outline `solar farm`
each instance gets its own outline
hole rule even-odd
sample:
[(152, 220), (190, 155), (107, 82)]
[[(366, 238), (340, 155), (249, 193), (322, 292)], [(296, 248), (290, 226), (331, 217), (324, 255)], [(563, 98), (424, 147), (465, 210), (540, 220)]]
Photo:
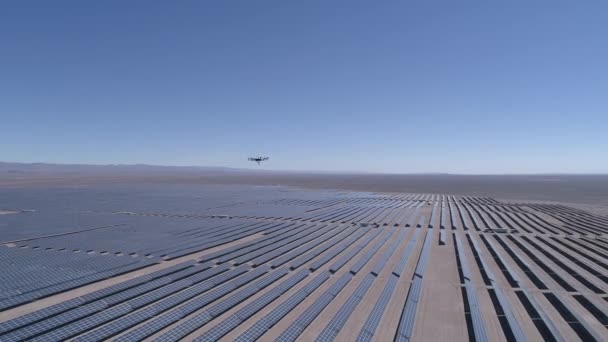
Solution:
[(8, 190), (0, 197), (0, 325), (0, 341), (185, 341), (542, 341), (599, 341), (608, 340), (608, 217), (557, 203), (502, 201), (493, 198), (444, 194), (393, 193), (312, 190), (278, 187), (212, 186), (197, 188), (183, 187), (167, 189), (114, 189)]

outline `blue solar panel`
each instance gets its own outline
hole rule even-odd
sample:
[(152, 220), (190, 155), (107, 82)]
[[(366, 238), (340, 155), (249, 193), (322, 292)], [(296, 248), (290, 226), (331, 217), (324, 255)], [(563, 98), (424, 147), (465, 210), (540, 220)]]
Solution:
[(310, 269), (314, 271), (316, 270), (342, 252), (358, 239), (362, 236), (369, 231), (369, 228), (365, 229), (361, 229), (356, 231), (353, 235), (349, 237), (343, 242), (326, 253), (324, 253), (321, 257), (311, 264)]
[(179, 310), (175, 310), (158, 318), (156, 318), (133, 330), (115, 339), (115, 342), (124, 342), (137, 340), (141, 340), (155, 333), (180, 320), (183, 316)]
[(52, 329), (102, 310), (106, 308), (107, 304), (102, 301), (92, 303), (82, 306), (63, 313), (43, 321), (26, 326), (6, 335), (1, 338), (4, 340), (21, 340), (26, 339), (32, 336), (40, 334)]
[(395, 230), (394, 226), (390, 231), (384, 233), (380, 240), (376, 242), (376, 244), (368, 251), (361, 257), (359, 259), (351, 268), (351, 272), (356, 273), (360, 271), (375, 254), (384, 244), (392, 234)]
[(309, 295), (329, 278), (331, 274), (327, 271), (320, 274), (290, 297), (253, 325), (236, 339), (240, 341), (249, 341), (257, 339), (261, 336), (271, 327), (283, 318)]
[(111, 305), (121, 302), (136, 296), (153, 290), (168, 284), (172, 281), (169, 277), (164, 277), (159, 279), (142, 284), (135, 287), (112, 295), (103, 299), (106, 302)]
[(49, 341), (61, 341), (91, 329), (100, 325), (129, 313), (132, 309), (128, 304), (122, 304), (93, 315), (67, 325), (61, 327), (43, 335), (35, 337), (32, 341), (38, 341), (42, 342)]
[(233, 315), (224, 320), (219, 324), (215, 326), (195, 339), (195, 341), (205, 341), (203, 342), (212, 341), (216, 341), (241, 324), (241, 319), (235, 315)]
[(403, 240), (407, 234), (407, 230), (401, 230), (398, 236), (391, 244), (386, 252), (382, 254), (381, 258), (374, 266), (370, 272), (376, 276), (378, 276), (380, 272), (388, 261), (394, 252)]
[(308, 270), (302, 270), (278, 284), (268, 292), (263, 295), (236, 312), (237, 316), (244, 320), (247, 319), (277, 298), (282, 294), (290, 289), (303, 279), (308, 275)]
[(346, 273), (338, 279), (327, 291), (327, 293), (331, 294), (333, 297), (337, 296), (340, 291), (352, 280), (353, 276), (351, 273)]
[(256, 294), (260, 290), (254, 286), (250, 286), (241, 290), (227, 298), (222, 300), (220, 303), (214, 305), (207, 310), (214, 317), (218, 316), (239, 304), (250, 297)]
[(0, 323), (0, 334), (2, 334), (18, 328), (25, 325), (29, 324), (60, 313), (76, 307), (83, 304), (84, 300), (81, 298), (76, 298), (30, 313), (11, 320)]
[(157, 340), (162, 341), (180, 341), (188, 335), (206, 324), (212, 320), (211, 314), (205, 311), (192, 317), (185, 321), (180, 323), (179, 324), (160, 336)]
[(391, 275), (388, 280), (378, 300), (375, 304), (358, 336), (357, 341), (370, 341), (374, 334), (378, 326), (386, 308), (395, 289), (397, 285), (399, 279), (396, 275)]
[(369, 289), (376, 278), (370, 273), (363, 279), (355, 291), (351, 295), (338, 311), (331, 319), (322, 331), (317, 340), (321, 341), (328, 336), (334, 336), (338, 333), (355, 310), (365, 294)]
[[(283, 323), (290, 325), (285, 331), (277, 331), (280, 342), (298, 339), (337, 339), (347, 326), (360, 330), (347, 333), (361, 341), (376, 340), (399, 282), (410, 286), (395, 330), (387, 332), (397, 340), (410, 341), (416, 323), (417, 310), (424, 294), (425, 272), (431, 259), (441, 255), (429, 253), (434, 244), (454, 246), (460, 274), (464, 276), (461, 286), (468, 332), (476, 341), (487, 338), (480, 305), (479, 286), (472, 278), (479, 268), (484, 280), (494, 280), (495, 261), (513, 289), (518, 287), (512, 263), (502, 260), (505, 251), (539, 289), (555, 294), (554, 282), (545, 284), (532, 273), (533, 251), (541, 249), (541, 259), (557, 253), (569, 260), (599, 280), (603, 279), (601, 272), (595, 271), (608, 243), (595, 239), (582, 239), (577, 235), (608, 232), (608, 219), (563, 206), (538, 204), (501, 203), (489, 198), (438, 195), (330, 192), (320, 199), (316, 193), (272, 190), (272, 195), (264, 198), (241, 199), (246, 192), (231, 193), (229, 200), (204, 205), (214, 191), (189, 189), (188, 199), (176, 205), (174, 192), (151, 209), (148, 194), (128, 203), (101, 198), (78, 208), (69, 208), (58, 199), (59, 211), (45, 209), (36, 214), (2, 215), (2, 221), (16, 219), (27, 230), (30, 223), (17, 218), (31, 215), (62, 216), (65, 211), (91, 210), (90, 204), (101, 205), (100, 211), (114, 214), (89, 213), (80, 215), (104, 215), (125, 226), (32, 239), (19, 243), (25, 248), (0, 246), (0, 310), (17, 306), (84, 285), (99, 281), (168, 259), (201, 251), (203, 263), (190, 260), (85, 294), (80, 297), (0, 323), (0, 340), (69, 340), (86, 341), (109, 340), (123, 334), (134, 339), (145, 339), (160, 331), (164, 333), (159, 340), (183, 340), (205, 325), (212, 329), (204, 336), (224, 339), (241, 324), (246, 324), (236, 341), (264, 340), (268, 331)], [(487, 284), (489, 294), (505, 338), (524, 339), (522, 315), (513, 316), (514, 304), (502, 291)], [(604, 322), (601, 305), (580, 303), (581, 298), (592, 298), (586, 295), (552, 303), (556, 308)], [(533, 234), (570, 234), (568, 241), (557, 235), (557, 240), (516, 237), (505, 240), (500, 235), (478, 232), (467, 236), (468, 230), (495, 226), (515, 228)], [(559, 336), (549, 319), (517, 288), (516, 294), (542, 336)], [(595, 330), (566, 317), (576, 334), (593, 334)], [(363, 299), (373, 307), (361, 311), (369, 314), (365, 319), (348, 322), (361, 307)], [(402, 278), (414, 262), (411, 257), (422, 246), (411, 282)], [(379, 297), (369, 298), (369, 288), (377, 283), (375, 279), (387, 282), (378, 291)], [(68, 221), (38, 219), (36, 226), (65, 225)], [(576, 273), (579, 283), (602, 290), (600, 286)], [(579, 253), (582, 261), (568, 255), (579, 248), (592, 257)], [(310, 325), (318, 323), (324, 330), (312, 331)], [(4, 196), (5, 203), (13, 203), (13, 196)], [(433, 224), (443, 229), (425, 229)], [(115, 212), (132, 209), (132, 214)], [(552, 245), (563, 240), (566, 245)], [(417, 222), (421, 228), (410, 228)]]
[(81, 336), (75, 339), (76, 342), (87, 342), (104, 340), (144, 321), (154, 316), (157, 312), (148, 308), (147, 308), (113, 321), (99, 328)]

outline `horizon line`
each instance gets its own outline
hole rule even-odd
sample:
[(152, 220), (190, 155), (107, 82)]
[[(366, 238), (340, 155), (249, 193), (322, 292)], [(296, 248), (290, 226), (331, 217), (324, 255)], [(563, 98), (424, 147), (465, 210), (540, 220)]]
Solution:
[(140, 163), (127, 164), (121, 163), (112, 163), (108, 164), (102, 163), (65, 163), (43, 162), (24, 162), (0, 161), (0, 164), (38, 165), (59, 166), (68, 167), (72, 166), (95, 167), (155, 167), (159, 168), (194, 169), (201, 168), (225, 169), (239, 171), (259, 171), (263, 172), (308, 173), (313, 174), (318, 173), (329, 174), (354, 174), (377, 175), (421, 175), (468, 176), (595, 176), (599, 176), (608, 175), (608, 172), (574, 172), (570, 173), (558, 172), (511, 173), (469, 173), (447, 172), (390, 172), (368, 171), (329, 170), (292, 170), (270, 169), (223, 166), (213, 165), (168, 165)]

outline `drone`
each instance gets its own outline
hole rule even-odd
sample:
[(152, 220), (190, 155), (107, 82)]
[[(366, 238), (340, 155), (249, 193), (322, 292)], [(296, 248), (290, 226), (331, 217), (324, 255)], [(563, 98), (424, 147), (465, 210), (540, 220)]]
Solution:
[(261, 162), (264, 161), (268, 160), (270, 158), (266, 157), (259, 156), (257, 157), (251, 157), (247, 159), (250, 161), (256, 161), (259, 166)]

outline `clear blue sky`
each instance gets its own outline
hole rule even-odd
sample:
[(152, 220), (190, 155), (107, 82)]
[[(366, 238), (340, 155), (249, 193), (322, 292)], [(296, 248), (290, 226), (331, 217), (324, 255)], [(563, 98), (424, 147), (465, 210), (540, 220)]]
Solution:
[(473, 173), (608, 172), (608, 1), (537, 2), (533, 1), (177, 1), (18, 1), (0, 3), (0, 161), (76, 163), (133, 163), (253, 167), (245, 158), (259, 153), (271, 157), (266, 169)]

